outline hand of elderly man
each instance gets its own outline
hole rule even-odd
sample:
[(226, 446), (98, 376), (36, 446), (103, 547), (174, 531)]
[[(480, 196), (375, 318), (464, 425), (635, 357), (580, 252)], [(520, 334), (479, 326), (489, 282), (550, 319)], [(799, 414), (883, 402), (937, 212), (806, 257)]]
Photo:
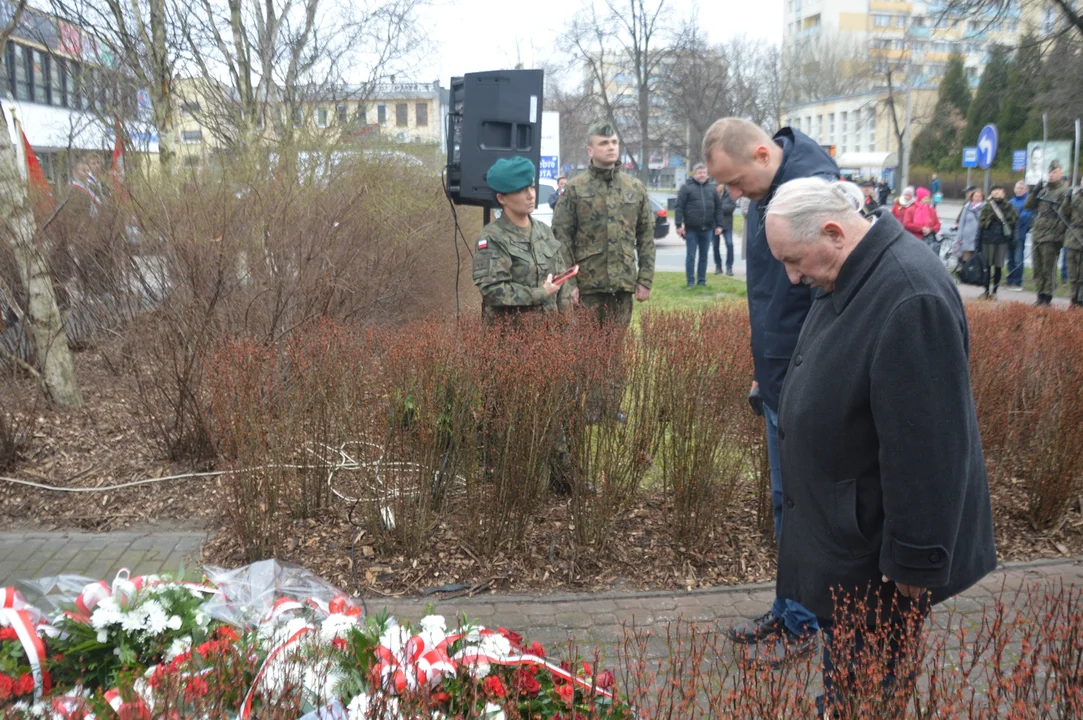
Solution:
[[(918, 599), (927, 592), (927, 588), (895, 582), (898, 592), (909, 599)], [(892, 581), (885, 575), (882, 578), (883, 582), (887, 583)]]

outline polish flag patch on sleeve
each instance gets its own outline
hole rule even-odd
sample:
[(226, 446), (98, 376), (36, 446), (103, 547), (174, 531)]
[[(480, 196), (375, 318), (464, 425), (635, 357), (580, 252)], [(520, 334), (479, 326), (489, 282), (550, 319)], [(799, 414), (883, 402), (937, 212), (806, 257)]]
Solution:
[(488, 242), (486, 238), (482, 238), (478, 240), (477, 247), (478, 250), (485, 250), (488, 246)]

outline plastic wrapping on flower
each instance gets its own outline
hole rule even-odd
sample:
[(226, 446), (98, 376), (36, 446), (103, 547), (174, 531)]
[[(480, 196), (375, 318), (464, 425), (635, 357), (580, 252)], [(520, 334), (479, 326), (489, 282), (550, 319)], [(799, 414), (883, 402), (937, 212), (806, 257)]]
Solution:
[(327, 613), (331, 604), (337, 600), (342, 604), (344, 596), (342, 592), (306, 569), (274, 560), (265, 560), (234, 570), (208, 566), (204, 568), (209, 581), (222, 592), (204, 606), (204, 611), (214, 619), (248, 629), (273, 621), (278, 622), (279, 615), (288, 620), (293, 612), (305, 606), (313, 607)]

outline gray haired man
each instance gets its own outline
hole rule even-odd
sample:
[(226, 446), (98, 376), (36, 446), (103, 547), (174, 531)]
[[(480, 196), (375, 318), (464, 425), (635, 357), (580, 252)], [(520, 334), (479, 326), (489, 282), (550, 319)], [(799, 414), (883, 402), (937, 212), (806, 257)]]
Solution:
[(706, 285), (707, 258), (713, 237), (721, 235), (724, 221), (723, 205), (714, 187), (710, 184), (706, 165), (697, 162), (693, 169), (693, 174), (679, 190), (676, 206), (676, 219), (677, 231), (686, 241), (686, 279), (688, 288), (692, 288), (695, 282), (702, 287)]

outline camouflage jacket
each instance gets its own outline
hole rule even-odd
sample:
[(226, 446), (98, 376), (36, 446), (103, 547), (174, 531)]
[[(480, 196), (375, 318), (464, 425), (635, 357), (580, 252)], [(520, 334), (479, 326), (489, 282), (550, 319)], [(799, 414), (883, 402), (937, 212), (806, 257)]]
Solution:
[(574, 262), (579, 264), (578, 285), (582, 294), (634, 291), (637, 283), (651, 288), (655, 264), (654, 219), (646, 189), (640, 181), (613, 168), (603, 169), (592, 165), (588, 172), (568, 182), (563, 197), (556, 207), (552, 222), (553, 234), (567, 247)]
[(1069, 208), (1069, 213), (1066, 213), (1066, 217), (1069, 221), (1073, 231), (1065, 233), (1065, 246), (1074, 250), (1083, 250), (1083, 191), (1077, 191), (1073, 196)]
[(1066, 233), (1065, 226), (1057, 215), (1057, 208), (1066, 220), (1070, 220), (1070, 194), (1068, 184), (1063, 179), (1057, 183), (1044, 185), (1039, 193), (1035, 187), (1028, 195), (1024, 208), (1035, 212), (1031, 228), (1033, 243), (1064, 242)]
[(562, 309), (570, 304), (570, 292), (576, 285), (576, 278), (571, 278), (564, 283), (556, 296), (546, 296), (543, 285), (548, 275), (558, 273), (571, 266), (566, 251), (545, 224), (531, 218), (529, 229), (516, 227), (505, 215), (483, 227), (480, 233), (473, 259), (472, 278), (481, 293), (485, 316), (490, 317), (501, 309), (523, 309), (550, 310)]

